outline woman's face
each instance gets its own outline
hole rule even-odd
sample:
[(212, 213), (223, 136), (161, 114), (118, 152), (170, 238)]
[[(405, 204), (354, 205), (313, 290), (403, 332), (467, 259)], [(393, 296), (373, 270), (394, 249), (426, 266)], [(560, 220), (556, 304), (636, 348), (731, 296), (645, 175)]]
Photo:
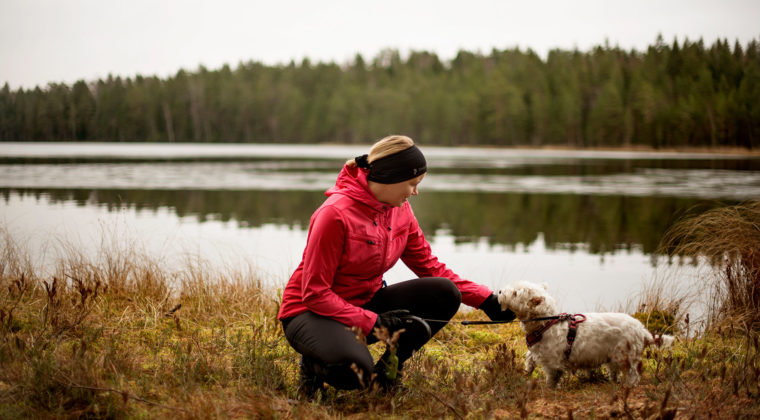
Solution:
[(394, 207), (400, 207), (412, 196), (416, 196), (418, 193), (418, 185), (422, 180), (426, 174), (423, 174), (415, 178), (402, 182), (391, 184), (382, 184), (369, 181), (370, 190), (371, 189), (378, 201), (388, 204)]

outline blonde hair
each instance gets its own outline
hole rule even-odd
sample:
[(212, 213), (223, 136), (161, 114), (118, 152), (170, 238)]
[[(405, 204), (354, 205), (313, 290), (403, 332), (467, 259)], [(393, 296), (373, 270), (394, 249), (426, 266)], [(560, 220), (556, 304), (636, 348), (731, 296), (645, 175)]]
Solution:
[[(368, 162), (371, 163), (374, 161), (399, 152), (405, 150), (414, 145), (414, 141), (409, 137), (402, 135), (390, 135), (376, 142), (371, 148), (368, 155)], [(354, 158), (347, 160), (346, 165), (351, 166), (357, 166), (356, 162)]]

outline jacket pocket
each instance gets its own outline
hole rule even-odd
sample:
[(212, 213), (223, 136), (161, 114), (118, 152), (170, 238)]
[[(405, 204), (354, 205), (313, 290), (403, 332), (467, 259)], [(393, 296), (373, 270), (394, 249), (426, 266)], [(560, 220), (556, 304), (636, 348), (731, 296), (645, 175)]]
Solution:
[(381, 242), (378, 238), (366, 235), (349, 235), (339, 269), (341, 273), (368, 279), (375, 277), (381, 268), (383, 251)]

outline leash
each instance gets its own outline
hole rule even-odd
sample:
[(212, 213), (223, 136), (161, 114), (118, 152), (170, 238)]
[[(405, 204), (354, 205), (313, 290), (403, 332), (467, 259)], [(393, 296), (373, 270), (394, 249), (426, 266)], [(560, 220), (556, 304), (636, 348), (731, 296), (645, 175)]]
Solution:
[(440, 320), (421, 318), (426, 322), (449, 323), (457, 323), (463, 325), (483, 325), (509, 323), (517, 321), (524, 322), (550, 321), (539, 329), (526, 336), (526, 341), (529, 348), (541, 340), (544, 332), (557, 323), (565, 321), (569, 321), (569, 327), (566, 339), (567, 343), (564, 353), (566, 359), (569, 359), (576, 336), (578, 324), (587, 320), (586, 316), (582, 314), (572, 314), (563, 313), (555, 316), (540, 317), (523, 320), (514, 319), (509, 321), (502, 320), (492, 321), (454, 321)]
[(499, 324), (510, 323), (518, 321), (523, 322), (532, 322), (550, 320), (560, 319), (561, 316), (551, 316), (534, 318), (523, 320), (514, 319), (508, 321), (504, 320), (490, 321), (467, 320), (463, 321), (459, 321), (441, 320), (422, 318), (425, 322), (450, 323), (465, 325), (480, 325)]

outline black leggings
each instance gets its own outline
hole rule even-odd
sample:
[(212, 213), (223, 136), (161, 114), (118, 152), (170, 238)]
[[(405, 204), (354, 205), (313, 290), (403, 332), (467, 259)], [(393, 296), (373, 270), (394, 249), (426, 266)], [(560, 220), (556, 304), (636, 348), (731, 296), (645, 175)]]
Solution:
[[(373, 360), (368, 348), (357, 341), (355, 334), (345, 325), (337, 321), (307, 311), (294, 317), (288, 318), (282, 321), (286, 339), (295, 350), (318, 364), (326, 382), (334, 387), (342, 389), (355, 389), (361, 386), (358, 376), (350, 367), (354, 363), (362, 370), (364, 378), (369, 378), (373, 370)], [(406, 281), (381, 288), (363, 308), (378, 313), (398, 309), (407, 309), (413, 314), (424, 319), (448, 321), (455, 315), (461, 303), (461, 294), (453, 282), (445, 278), (430, 277)], [(399, 366), (428, 341), (428, 337), (417, 337), (403, 332), (398, 343), (397, 355), (399, 359)], [(445, 326), (445, 322), (429, 322), (432, 335)], [(371, 334), (366, 338), (370, 344), (378, 340)]]

